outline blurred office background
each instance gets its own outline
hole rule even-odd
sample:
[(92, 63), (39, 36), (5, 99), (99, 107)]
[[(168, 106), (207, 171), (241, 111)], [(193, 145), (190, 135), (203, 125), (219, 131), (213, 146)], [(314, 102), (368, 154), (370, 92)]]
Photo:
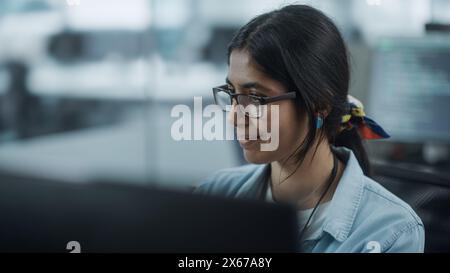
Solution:
[(174, 141), (170, 135), (171, 125), (177, 119), (170, 116), (171, 107), (178, 104), (193, 105), (193, 96), (203, 96), (203, 106), (212, 103), (211, 87), (222, 84), (226, 75), (226, 47), (234, 32), (255, 15), (292, 3), (307, 3), (324, 11), (336, 21), (349, 45), (353, 72), (350, 92), (365, 103), (368, 114), (381, 123), (392, 136), (391, 140), (368, 144), (370, 157), (375, 162), (414, 164), (432, 172), (448, 169), (448, 150), (450, 139), (450, 0), (329, 0), (302, 1), (254, 0), (1, 0), (0, 5), (0, 169), (36, 176), (74, 181), (86, 181), (110, 177), (130, 183), (154, 183), (170, 186), (191, 186), (215, 170), (243, 164), (242, 157), (236, 143), (231, 141)]

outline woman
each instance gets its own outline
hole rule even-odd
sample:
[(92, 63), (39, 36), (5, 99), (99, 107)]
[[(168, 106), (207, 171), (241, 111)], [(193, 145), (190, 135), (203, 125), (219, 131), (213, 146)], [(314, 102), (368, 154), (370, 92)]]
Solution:
[[(254, 106), (259, 110), (263, 104), (270, 106), (277, 105), (279, 110), (279, 146), (275, 151), (263, 151), (260, 146), (269, 140), (260, 138), (250, 139), (248, 133), (240, 141), (246, 159), (251, 165), (221, 171), (211, 176), (197, 188), (197, 193), (216, 194), (234, 198), (263, 198), (271, 202), (286, 202), (296, 204), (302, 224), (300, 231), (300, 243), (303, 251), (312, 252), (424, 252), (424, 228), (420, 219), (409, 206), (370, 178), (370, 166), (361, 140), (389, 137), (374, 121), (366, 117), (361, 103), (348, 95), (350, 72), (345, 44), (338, 30), (331, 20), (318, 10), (304, 5), (291, 5), (256, 17), (239, 30), (229, 45), (229, 70), (226, 85), (212, 89), (218, 105), (232, 104), (229, 115), (238, 129), (251, 130), (263, 110), (247, 112), (243, 119), (236, 118), (241, 106)], [(269, 127), (273, 120), (268, 119)]]

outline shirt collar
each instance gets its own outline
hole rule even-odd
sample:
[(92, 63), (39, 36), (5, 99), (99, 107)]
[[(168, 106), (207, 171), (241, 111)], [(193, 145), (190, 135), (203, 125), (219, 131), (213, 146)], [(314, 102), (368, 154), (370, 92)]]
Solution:
[[(354, 221), (361, 201), (363, 190), (363, 185), (362, 181), (364, 176), (363, 172), (355, 156), (352, 151), (344, 147), (332, 147), (336, 154), (342, 161), (346, 162), (346, 166), (326, 213), (327, 215), (322, 230), (330, 235), (339, 242), (346, 240), (352, 227)], [(253, 174), (241, 188), (236, 195), (236, 197), (258, 199), (265, 199), (267, 187), (267, 180), (270, 169), (270, 164), (258, 166)], [(319, 232), (315, 238), (310, 238), (307, 240), (317, 240), (322, 236), (323, 232)]]
[(239, 190), (236, 195), (236, 197), (241, 198), (261, 199), (265, 197), (265, 189), (267, 189), (267, 179), (270, 169), (270, 163), (265, 165), (260, 165), (251, 176), (247, 181)]
[(339, 158), (347, 163), (337, 188), (334, 194), (327, 213), (327, 217), (322, 230), (333, 236), (337, 241), (342, 242), (347, 239), (354, 222), (358, 210), (360, 205), (363, 192), (363, 185), (364, 174), (355, 156), (351, 150), (343, 147), (336, 147), (338, 148), (333, 148)]

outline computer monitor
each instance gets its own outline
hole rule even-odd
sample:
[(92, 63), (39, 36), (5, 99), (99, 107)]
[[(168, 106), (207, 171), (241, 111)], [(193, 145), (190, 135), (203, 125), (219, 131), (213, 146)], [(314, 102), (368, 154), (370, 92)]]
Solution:
[(247, 200), (230, 200), (217, 197), (211, 197), (134, 185), (104, 183), (80, 184), (21, 177), (3, 173), (0, 177), (0, 214), (2, 218), (0, 228), (0, 252), (52, 252), (125, 253), (246, 253), (293, 252), (298, 250), (296, 240), (298, 230), (295, 210), (291, 207)]
[(431, 141), (445, 144), (450, 143), (450, 123), (448, 119), (450, 115), (450, 37), (429, 35), (419, 38), (384, 38), (375, 46), (374, 51), (369, 91), (369, 103), (367, 109), (368, 114), (376, 119), (390, 135), (392, 140), (409, 143), (422, 143)]

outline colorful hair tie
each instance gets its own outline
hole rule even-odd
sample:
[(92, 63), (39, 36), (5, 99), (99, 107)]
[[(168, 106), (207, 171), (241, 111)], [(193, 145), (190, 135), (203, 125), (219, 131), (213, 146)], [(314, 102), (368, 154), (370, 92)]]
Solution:
[(380, 139), (385, 139), (390, 137), (384, 130), (384, 129), (373, 120), (367, 117), (364, 111), (364, 107), (361, 101), (350, 95), (348, 97), (348, 107), (349, 105), (348, 113), (342, 116), (341, 128), (341, 132), (345, 130), (349, 130), (356, 127), (360, 134), (362, 138), (367, 140)]

